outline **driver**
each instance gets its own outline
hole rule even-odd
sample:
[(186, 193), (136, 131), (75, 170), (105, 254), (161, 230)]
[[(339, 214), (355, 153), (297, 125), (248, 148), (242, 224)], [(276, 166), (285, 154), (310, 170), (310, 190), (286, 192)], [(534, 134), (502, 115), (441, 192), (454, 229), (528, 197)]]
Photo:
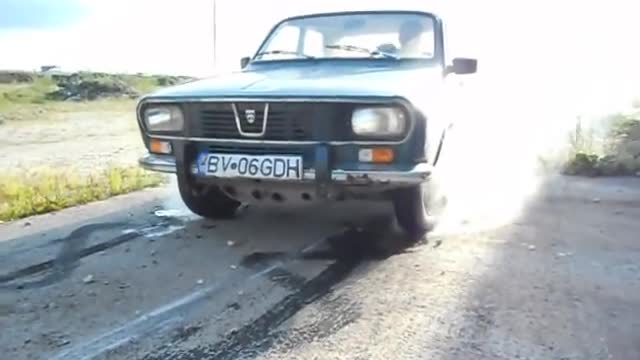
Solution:
[(418, 21), (414, 20), (410, 20), (403, 23), (400, 28), (398, 33), (400, 46), (399, 53), (402, 56), (412, 56), (419, 55), (420, 49), (420, 42), (421, 36), (424, 30), (423, 25)]

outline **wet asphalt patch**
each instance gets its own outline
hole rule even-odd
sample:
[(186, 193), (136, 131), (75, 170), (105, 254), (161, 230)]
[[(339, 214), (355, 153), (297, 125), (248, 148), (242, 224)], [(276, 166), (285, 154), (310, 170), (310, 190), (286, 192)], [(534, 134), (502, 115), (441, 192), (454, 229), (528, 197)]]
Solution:
[[(35, 264), (4, 274), (0, 274), (0, 290), (17, 290), (41, 288), (52, 285), (69, 277), (78, 265), (79, 260), (91, 255), (113, 248), (143, 236), (152, 228), (156, 231), (165, 231), (178, 223), (183, 224), (179, 219), (168, 219), (150, 227), (131, 230), (108, 240), (85, 248), (88, 238), (95, 232), (120, 227), (127, 223), (97, 223), (84, 225), (74, 230), (66, 237), (53, 240), (49, 243), (62, 243), (61, 247), (55, 258)], [(44, 277), (35, 280), (16, 282), (23, 278), (40, 275)]]
[[(366, 261), (379, 261), (404, 251), (411, 242), (406, 239), (397, 239), (388, 243), (388, 223), (374, 222), (371, 226), (360, 228), (354, 227), (326, 239), (327, 249), (315, 249), (301, 254), (300, 258), (310, 260), (331, 260), (335, 261), (316, 276), (306, 281), (299, 279), (287, 281), (284, 286), (295, 291), (285, 297), (256, 319), (240, 328), (230, 332), (221, 340), (215, 343), (196, 346), (189, 348), (184, 340), (174, 338), (174, 342), (164, 345), (142, 358), (146, 360), (174, 359), (189, 360), (216, 359), (222, 360), (254, 357), (271, 349), (276, 345), (292, 348), (315, 339), (328, 336), (358, 319), (360, 315), (356, 305), (343, 298), (331, 301), (327, 299), (336, 285), (345, 280), (357, 266)], [(309, 325), (296, 329), (278, 330), (279, 326), (310, 304), (317, 301), (321, 308), (326, 309), (320, 319)], [(265, 263), (282, 259), (288, 256), (283, 253), (256, 253), (245, 257), (244, 266), (265, 267)], [(265, 276), (273, 275), (270, 270)]]

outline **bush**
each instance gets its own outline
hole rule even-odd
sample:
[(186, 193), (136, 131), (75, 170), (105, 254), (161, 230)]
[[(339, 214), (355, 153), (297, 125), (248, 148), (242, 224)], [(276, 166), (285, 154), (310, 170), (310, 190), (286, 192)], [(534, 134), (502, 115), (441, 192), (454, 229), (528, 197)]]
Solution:
[(585, 130), (579, 120), (574, 131), (570, 136), (570, 152), (568, 160), (564, 167), (563, 172), (572, 175), (601, 176), (632, 175), (640, 173), (640, 113), (631, 113), (629, 114), (615, 114), (604, 119), (604, 131), (602, 136), (598, 137), (593, 129)]
[(117, 77), (107, 77), (102, 74), (87, 74), (79, 73), (66, 76), (56, 76), (55, 79), (59, 89), (47, 94), (47, 98), (51, 100), (94, 100), (102, 98), (115, 97), (134, 97), (138, 96), (138, 92)]
[(163, 87), (175, 85), (179, 83), (179, 79), (178, 79), (174, 77), (165, 76), (161, 76), (157, 78), (157, 85)]
[(579, 152), (575, 154), (572, 158), (570, 158), (565, 167), (564, 172), (570, 175), (584, 175), (593, 176), (597, 175), (597, 166), (599, 159), (598, 155)]

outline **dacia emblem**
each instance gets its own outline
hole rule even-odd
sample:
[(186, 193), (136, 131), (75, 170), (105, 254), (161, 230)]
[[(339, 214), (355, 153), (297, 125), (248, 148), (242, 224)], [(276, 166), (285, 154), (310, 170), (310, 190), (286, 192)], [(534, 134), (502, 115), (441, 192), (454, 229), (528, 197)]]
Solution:
[(247, 109), (246, 111), (245, 109), (245, 116), (247, 123), (252, 124), (254, 124), (256, 119), (256, 114), (255, 110), (251, 109)]

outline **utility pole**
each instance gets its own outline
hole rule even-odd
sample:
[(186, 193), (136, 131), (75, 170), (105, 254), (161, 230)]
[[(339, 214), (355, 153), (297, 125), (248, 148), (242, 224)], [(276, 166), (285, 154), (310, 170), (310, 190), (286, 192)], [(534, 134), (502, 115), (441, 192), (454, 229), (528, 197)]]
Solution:
[(216, 19), (217, 15), (216, 8), (216, 0), (213, 0), (213, 61), (214, 71), (217, 71), (217, 34)]

